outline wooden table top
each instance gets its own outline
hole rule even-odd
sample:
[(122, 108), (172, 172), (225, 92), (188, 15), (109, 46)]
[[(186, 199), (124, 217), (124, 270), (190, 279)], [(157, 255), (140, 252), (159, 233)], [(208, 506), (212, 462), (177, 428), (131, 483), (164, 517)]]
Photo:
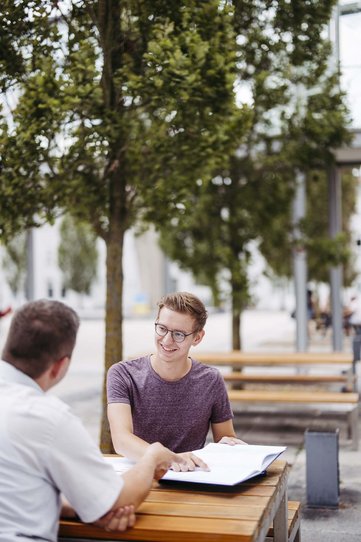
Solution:
[(269, 468), (266, 475), (243, 483), (236, 487), (226, 488), (200, 486), (193, 484), (182, 484), (156, 483), (146, 499), (137, 510), (137, 520), (134, 527), (122, 533), (109, 533), (92, 525), (61, 519), (59, 534), (61, 540), (72, 537), (107, 540), (137, 540), (159, 542), (205, 541), (210, 542), (222, 541), (227, 542), (260, 542), (264, 540), (270, 526), (275, 518), (275, 541), (286, 542), (287, 538), (287, 465), (285, 461), (277, 460)]

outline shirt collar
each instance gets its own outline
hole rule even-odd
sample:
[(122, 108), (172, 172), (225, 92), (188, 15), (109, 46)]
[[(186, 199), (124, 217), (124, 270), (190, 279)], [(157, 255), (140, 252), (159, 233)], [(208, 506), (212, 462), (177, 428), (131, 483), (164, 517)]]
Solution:
[(26, 386), (31, 387), (40, 392), (44, 393), (40, 386), (38, 385), (36, 381), (6, 361), (0, 360), (0, 378), (8, 382), (15, 383)]

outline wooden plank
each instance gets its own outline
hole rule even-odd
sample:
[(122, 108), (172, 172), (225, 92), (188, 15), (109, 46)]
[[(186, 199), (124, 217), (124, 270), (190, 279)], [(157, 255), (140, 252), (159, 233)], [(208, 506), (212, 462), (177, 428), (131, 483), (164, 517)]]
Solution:
[[(246, 496), (268, 497), (272, 495), (274, 484), (264, 485), (260, 483), (261, 478), (257, 477), (257, 482), (253, 482), (250, 480), (246, 482), (242, 482), (242, 485), (237, 485), (237, 494), (231, 491), (227, 493), (220, 492), (219, 488), (213, 492), (209, 490), (203, 493), (197, 492), (197, 495), (201, 494), (209, 496), (212, 500), (216, 491), (217, 491), (217, 495), (229, 500), (229, 502), (238, 502), (239, 498)], [(162, 489), (152, 491), (147, 498), (150, 502), (154, 501), (158, 502), (171, 499), (172, 500), (177, 500), (174, 496), (174, 491), (160, 488)], [(189, 498), (188, 502), (192, 502), (196, 500), (195, 493), (194, 491), (188, 490), (183, 487), (182, 492), (184, 495), (184, 499)], [(267, 473), (267, 477), (274, 481), (277, 478)], [(166, 488), (168, 484), (164, 484)]]
[(353, 361), (351, 354), (340, 352), (323, 353), (300, 352), (284, 353), (286, 352), (274, 353), (246, 352), (241, 351), (232, 351), (228, 352), (196, 352), (195, 359), (204, 363), (214, 365), (239, 367), (248, 366), (277, 366), (318, 365), (345, 365), (352, 366)]
[[(245, 497), (243, 502), (237, 503), (220, 503), (210, 502), (206, 503), (203, 501), (194, 503), (176, 502), (161, 502), (161, 507), (158, 502), (151, 502), (147, 501), (141, 504), (138, 509), (137, 514), (169, 516), (193, 517), (202, 518), (212, 518), (235, 519), (251, 520), (259, 518), (264, 508), (270, 500), (254, 497), (251, 504), (250, 499)], [(196, 512), (193, 510), (196, 505)]]
[(355, 380), (354, 375), (351, 380), (348, 375), (344, 374), (315, 375), (305, 374), (292, 374), (288, 375), (284, 374), (253, 374), (234, 371), (234, 372), (222, 375), (226, 382), (257, 383), (293, 383), (297, 384), (301, 383), (304, 384), (327, 383), (348, 383)]
[(325, 403), (347, 404), (358, 405), (359, 397), (358, 393), (348, 392), (310, 391), (291, 390), (293, 391), (283, 390), (263, 390), (228, 390), (228, 396), (231, 402), (254, 402), (265, 403), (269, 402), (276, 403), (306, 403), (310, 404)]
[(159, 542), (183, 542), (191, 540), (214, 542), (234, 542), (238, 541), (245, 542), (251, 542), (257, 529), (258, 520), (230, 519), (222, 519), (187, 517), (179, 517), (156, 515), (150, 516), (139, 514), (135, 526), (124, 532), (108, 532), (90, 525), (64, 520), (60, 521), (59, 537), (72, 537), (108, 540), (133, 540)]
[(151, 495), (147, 497), (146, 502), (158, 504), (160, 503), (181, 504), (187, 506), (192, 506), (200, 504), (206, 505), (210, 505), (214, 504), (220, 507), (227, 506), (227, 507), (248, 505), (256, 507), (260, 505), (265, 506), (269, 500), (269, 496), (263, 495), (231, 495), (219, 496), (213, 493), (211, 494), (203, 494), (193, 495), (184, 493), (184, 496), (179, 496), (179, 491), (177, 492), (159, 495)]
[[(252, 494), (252, 486), (245, 488), (245, 492), (239, 492), (239, 488), (243, 483), (236, 486), (233, 494), (223, 493), (218, 495), (216, 490), (197, 494), (182, 488), (177, 490), (166, 492), (158, 492), (152, 491), (147, 497), (144, 502), (155, 503), (170, 503), (168, 504), (181, 503), (188, 506), (200, 503), (205, 505), (212, 504), (225, 507), (242, 505), (247, 502), (252, 506), (265, 506), (274, 492), (275, 485), (270, 487), (264, 486), (260, 491), (261, 494)], [(251, 489), (250, 494), (246, 489)]]

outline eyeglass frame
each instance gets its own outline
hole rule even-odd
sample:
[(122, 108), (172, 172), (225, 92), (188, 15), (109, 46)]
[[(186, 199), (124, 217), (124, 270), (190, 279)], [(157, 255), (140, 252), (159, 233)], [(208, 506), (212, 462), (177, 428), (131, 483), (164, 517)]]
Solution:
[[(174, 342), (179, 343), (183, 343), (186, 338), (186, 337), (196, 333), (197, 331), (195, 330), (189, 333), (184, 333), (183, 331), (177, 330), (171, 330), (169, 329), (164, 325), (158, 322), (155, 322), (154, 325), (156, 334), (161, 337), (166, 337), (167, 334), (170, 333), (172, 338)], [(157, 326), (161, 326), (167, 330), (165, 334), (161, 335), (157, 330)], [(177, 341), (174, 336), (174, 333), (178, 333), (183, 335), (185, 337), (180, 340)]]

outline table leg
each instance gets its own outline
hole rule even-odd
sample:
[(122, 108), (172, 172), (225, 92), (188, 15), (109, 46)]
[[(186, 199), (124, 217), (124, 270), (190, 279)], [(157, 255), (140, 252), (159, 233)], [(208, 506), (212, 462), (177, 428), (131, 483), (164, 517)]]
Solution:
[(288, 536), (288, 519), (287, 515), (288, 513), (288, 509), (287, 502), (288, 504), (287, 491), (282, 499), (279, 507), (274, 518), (273, 524), (274, 536), (274, 542), (287, 542)]
[(352, 450), (358, 450), (359, 442), (358, 426), (359, 412), (359, 407), (357, 404), (348, 414), (348, 435), (352, 442)]

